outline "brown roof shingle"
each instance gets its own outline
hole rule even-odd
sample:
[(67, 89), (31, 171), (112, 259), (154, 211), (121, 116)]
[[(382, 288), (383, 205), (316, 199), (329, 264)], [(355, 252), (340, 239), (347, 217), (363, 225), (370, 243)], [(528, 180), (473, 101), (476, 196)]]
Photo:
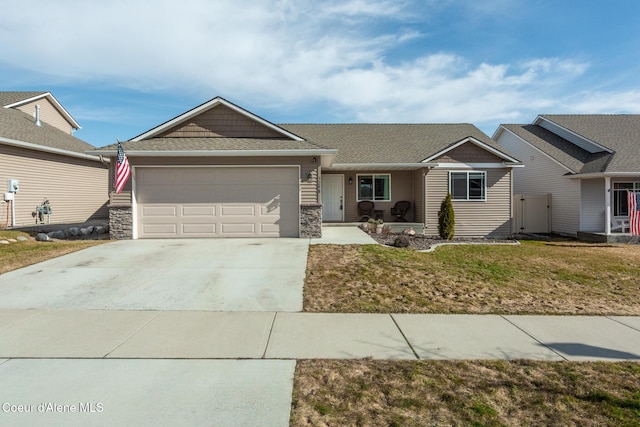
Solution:
[(39, 145), (47, 147), (85, 154), (86, 151), (96, 148), (90, 144), (58, 129), (46, 123), (42, 122), (40, 126), (35, 125), (33, 117), (17, 109), (0, 107), (0, 137)]
[(326, 147), (338, 149), (336, 160), (337, 164), (356, 163), (417, 163), (446, 148), (468, 137), (472, 137), (503, 153), (509, 154), (489, 137), (473, 125), (469, 124), (285, 124), (280, 126), (293, 133)]
[(0, 92), (0, 106), (4, 106), (11, 105), (15, 103), (29, 99), (34, 97), (48, 93), (49, 92), (43, 91), (6, 91), (4, 92)]
[(515, 134), (577, 174), (612, 172), (640, 172), (640, 115), (595, 115), (541, 115), (541, 117), (573, 132), (614, 152), (612, 153), (605, 151), (590, 153), (567, 140), (538, 125), (506, 124), (501, 126)]

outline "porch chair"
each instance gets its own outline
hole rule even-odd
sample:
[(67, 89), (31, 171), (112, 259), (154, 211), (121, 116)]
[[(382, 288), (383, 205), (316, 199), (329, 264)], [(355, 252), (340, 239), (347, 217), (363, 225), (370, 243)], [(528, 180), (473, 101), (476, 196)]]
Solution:
[(391, 215), (396, 217), (395, 222), (407, 222), (407, 219), (405, 217), (411, 205), (410, 201), (397, 201), (391, 209)]
[(373, 216), (374, 207), (374, 203), (370, 201), (362, 201), (358, 203), (357, 207), (358, 215), (361, 216), (360, 222), (361, 220), (362, 222), (366, 221)]

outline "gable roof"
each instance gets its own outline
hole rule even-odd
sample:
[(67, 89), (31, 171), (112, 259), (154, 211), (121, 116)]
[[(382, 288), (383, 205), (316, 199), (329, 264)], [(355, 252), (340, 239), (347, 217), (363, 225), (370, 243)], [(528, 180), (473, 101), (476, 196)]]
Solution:
[[(501, 127), (513, 133), (561, 164), (575, 174), (616, 173), (640, 173), (640, 115), (617, 115), (595, 114), (593, 115), (541, 115), (530, 125), (501, 125)], [(497, 129), (496, 138), (502, 130)]]
[(0, 143), (31, 149), (94, 160), (98, 160), (98, 157), (85, 154), (86, 151), (95, 148), (93, 146), (46, 123), (42, 122), (40, 127), (34, 123), (33, 117), (19, 110), (11, 108), (0, 108)]
[(430, 161), (452, 149), (467, 141), (479, 144), (496, 152), (504, 159), (510, 161), (517, 161), (485, 134), (473, 125), (469, 124), (283, 124), (282, 127), (321, 145), (337, 149), (336, 164), (415, 164), (425, 161)]
[(56, 109), (74, 129), (80, 129), (81, 127), (77, 122), (50, 92), (36, 92), (32, 91), (28, 92), (9, 91), (5, 92), (0, 92), (0, 104), (5, 108), (14, 108), (45, 98), (49, 100)]
[[(489, 152), (508, 165), (520, 163), (472, 124), (288, 124), (276, 125), (220, 97), (216, 97), (121, 144), (129, 156), (244, 156), (321, 155), (323, 166), (356, 168), (361, 166), (390, 167), (412, 169), (437, 165), (430, 162), (437, 157), (465, 143), (471, 143)], [(92, 151), (92, 153), (115, 156), (117, 143)]]
[(29, 102), (30, 99), (37, 98), (41, 96), (45, 95), (49, 92), (38, 91), (40, 92), (32, 91), (6, 91), (4, 92), (0, 92), (0, 105), (6, 108), (10, 108), (14, 106)]
[(293, 134), (262, 118), (232, 103), (221, 97), (216, 97), (194, 108), (159, 125), (154, 128), (131, 139), (131, 141), (140, 141), (153, 138), (174, 127), (190, 119), (218, 106), (223, 105), (241, 115), (246, 117), (255, 122), (259, 123), (265, 127), (274, 131), (281, 135), (283, 139), (290, 139), (300, 141), (303, 139), (298, 136)]

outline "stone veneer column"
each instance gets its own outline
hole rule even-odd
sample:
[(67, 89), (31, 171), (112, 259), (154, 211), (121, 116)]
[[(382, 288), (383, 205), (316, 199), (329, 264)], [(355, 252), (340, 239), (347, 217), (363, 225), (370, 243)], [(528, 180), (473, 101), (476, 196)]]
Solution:
[(129, 240), (133, 238), (133, 216), (132, 207), (120, 207), (114, 206), (109, 208), (109, 216), (110, 238), (114, 240)]
[(322, 235), (322, 204), (317, 204), (309, 205), (300, 205), (300, 238), (320, 238)]

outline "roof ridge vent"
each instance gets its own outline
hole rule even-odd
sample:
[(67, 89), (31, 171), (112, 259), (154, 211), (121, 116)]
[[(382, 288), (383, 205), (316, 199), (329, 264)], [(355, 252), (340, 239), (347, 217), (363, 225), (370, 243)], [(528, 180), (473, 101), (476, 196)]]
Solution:
[(41, 126), (40, 115), (40, 107), (37, 103), (35, 106), (35, 125), (40, 127)]

